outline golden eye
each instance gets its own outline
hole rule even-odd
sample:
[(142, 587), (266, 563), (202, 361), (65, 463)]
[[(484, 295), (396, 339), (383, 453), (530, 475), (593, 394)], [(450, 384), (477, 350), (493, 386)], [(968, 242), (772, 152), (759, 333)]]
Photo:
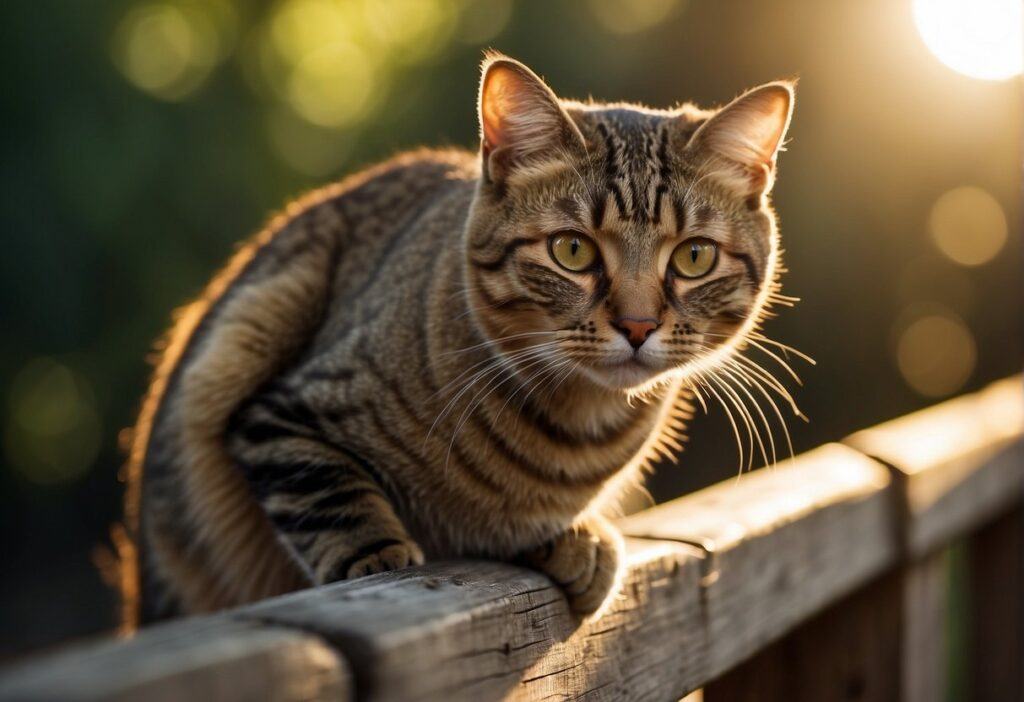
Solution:
[(570, 271), (577, 272), (584, 271), (593, 266), (598, 259), (598, 248), (594, 241), (583, 234), (569, 231), (556, 234), (549, 238), (549, 249), (551, 257), (562, 267)]
[(705, 238), (695, 237), (682, 242), (673, 252), (671, 258), (671, 265), (675, 273), (684, 278), (698, 278), (704, 276), (713, 269), (717, 259), (717, 245), (712, 241)]

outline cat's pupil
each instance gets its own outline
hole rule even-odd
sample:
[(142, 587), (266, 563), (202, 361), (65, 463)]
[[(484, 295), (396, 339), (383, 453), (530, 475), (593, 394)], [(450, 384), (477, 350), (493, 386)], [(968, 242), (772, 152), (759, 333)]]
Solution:
[(698, 259), (700, 248), (698, 245), (695, 244), (691, 246), (691, 262), (696, 263)]
[(571, 256), (575, 257), (577, 253), (580, 246), (580, 243), (578, 239), (574, 238), (571, 243)]

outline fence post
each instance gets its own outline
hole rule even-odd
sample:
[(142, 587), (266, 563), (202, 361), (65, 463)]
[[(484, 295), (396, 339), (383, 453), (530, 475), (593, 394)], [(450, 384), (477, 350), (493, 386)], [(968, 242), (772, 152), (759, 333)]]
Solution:
[(788, 635), (704, 687), (704, 702), (818, 702), (826, 700), (860, 700), (866, 702), (894, 702), (899, 699), (900, 677), (900, 639), (902, 580), (899, 572), (890, 572), (835, 604), (800, 626)]
[(972, 604), (970, 634), (972, 655), (969, 670), (969, 681), (973, 699), (982, 702), (1009, 700), (1024, 700), (1024, 566), (1024, 509), (1019, 502), (1015, 508), (976, 532), (969, 538), (968, 553), (970, 592)]
[(902, 699), (906, 702), (932, 702), (946, 699), (949, 680), (949, 657), (947, 629), (949, 594), (949, 572), (947, 550), (934, 552), (910, 562), (903, 570), (902, 632), (900, 661), (902, 665)]
[(865, 588), (840, 601), (721, 678), (705, 687), (704, 702), (729, 702), (733, 700), (756, 702), (837, 700), (931, 702), (945, 700), (948, 674), (945, 626), (948, 574), (945, 553), (938, 552), (889, 572)]

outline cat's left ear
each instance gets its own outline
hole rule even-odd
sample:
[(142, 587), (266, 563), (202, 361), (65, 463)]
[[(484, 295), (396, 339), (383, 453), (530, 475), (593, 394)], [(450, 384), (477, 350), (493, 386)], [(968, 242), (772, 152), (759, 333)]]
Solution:
[(486, 177), (493, 181), (500, 181), (513, 169), (521, 165), (550, 158), (556, 151), (583, 145), (583, 138), (575, 124), (562, 108), (556, 96), (542, 80), (522, 63), (495, 53), (484, 61), (479, 96), (479, 110), (482, 155)]
[(742, 197), (756, 197), (769, 191), (773, 183), (777, 156), (790, 123), (794, 102), (794, 82), (780, 81), (763, 85), (747, 92), (719, 110), (694, 133), (685, 149), (696, 159), (703, 160), (706, 171)]

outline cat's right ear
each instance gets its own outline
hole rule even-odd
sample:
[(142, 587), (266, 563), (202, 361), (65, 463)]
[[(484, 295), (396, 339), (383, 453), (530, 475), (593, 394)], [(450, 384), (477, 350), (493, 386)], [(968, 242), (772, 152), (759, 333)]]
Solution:
[(503, 55), (488, 55), (483, 64), (479, 95), (479, 111), (482, 158), (485, 178), (493, 182), (500, 182), (517, 166), (549, 158), (553, 151), (583, 145), (583, 138), (576, 126), (562, 108), (553, 92), (540, 78), (524, 65)]

